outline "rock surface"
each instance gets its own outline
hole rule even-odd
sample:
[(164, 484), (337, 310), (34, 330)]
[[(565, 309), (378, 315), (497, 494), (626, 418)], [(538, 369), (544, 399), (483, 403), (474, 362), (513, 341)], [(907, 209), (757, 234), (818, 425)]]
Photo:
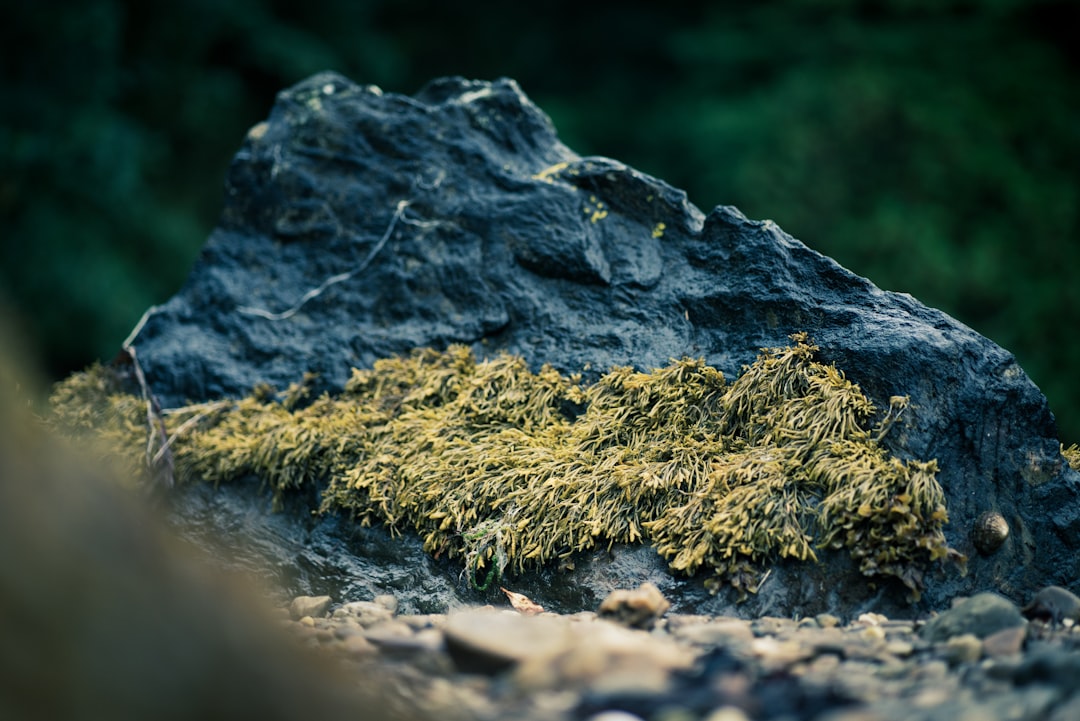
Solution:
[[(512, 81), (437, 80), (412, 97), (384, 93), (333, 74), (319, 74), (280, 94), (268, 120), (251, 129), (228, 173), (224, 212), (183, 289), (168, 302), (149, 311), (133, 342), (152, 390), (166, 406), (248, 392), (259, 381), (283, 386), (314, 370), (327, 390), (340, 389), (351, 368), (419, 346), (471, 345), (480, 357), (508, 350), (567, 372), (627, 365), (648, 369), (682, 356), (701, 356), (733, 379), (763, 346), (785, 345), (789, 334), (806, 330), (821, 348), (820, 358), (843, 369), (883, 409), (893, 395), (910, 395), (910, 406), (884, 442), (900, 459), (938, 459), (950, 515), (948, 542), (970, 558), (969, 574), (946, 573), (930, 578), (920, 609), (943, 609), (952, 596), (991, 589), (1017, 600), (1026, 590), (1080, 576), (1080, 476), (1063, 462), (1047, 401), (1008, 352), (946, 315), (906, 295), (882, 291), (781, 231), (772, 221), (751, 221), (731, 206), (704, 215), (677, 189), (608, 158), (580, 158), (559, 141), (549, 120)], [(731, 596), (708, 597), (690, 581), (674, 581), (649, 549), (617, 549), (580, 560), (571, 574), (526, 579), (527, 593), (547, 608), (570, 609), (575, 594), (588, 603), (616, 588), (652, 581), (680, 608), (747, 615), (836, 612), (849, 616), (868, 609), (902, 612), (902, 592), (887, 584), (874, 588), (838, 560), (819, 565), (778, 564), (758, 595), (737, 609)], [(1012, 531), (989, 554), (976, 553), (972, 533), (979, 517), (989, 511), (998, 513)], [(310, 527), (279, 543), (303, 545), (311, 540)], [(330, 555), (304, 550), (314, 565), (335, 563)], [(415, 564), (389, 560), (402, 573), (416, 573)], [(453, 591), (435, 605), (460, 601)], [(316, 593), (300, 582), (294, 592)]]

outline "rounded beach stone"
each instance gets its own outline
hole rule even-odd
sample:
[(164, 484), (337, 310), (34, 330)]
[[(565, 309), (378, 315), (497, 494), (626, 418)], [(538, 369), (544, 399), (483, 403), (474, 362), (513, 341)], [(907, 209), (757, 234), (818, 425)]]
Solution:
[(1017, 607), (1007, 599), (994, 593), (981, 593), (959, 602), (952, 608), (927, 622), (920, 631), (920, 637), (931, 642), (944, 641), (963, 634), (972, 634), (980, 640), (1003, 629), (1024, 625), (1026, 622)]
[(1022, 609), (1023, 615), (1030, 619), (1037, 619), (1054, 623), (1059, 623), (1067, 619), (1075, 622), (1080, 621), (1080, 598), (1068, 590), (1059, 586), (1049, 586), (1042, 589), (1035, 594), (1030, 603)]
[(644, 582), (635, 590), (614, 590), (602, 602), (598, 610), (598, 616), (634, 628), (651, 629), (670, 607), (670, 603), (653, 583)]
[(308, 616), (315, 618), (324, 616), (332, 602), (331, 596), (299, 596), (293, 599), (289, 607), (289, 615), (294, 621)]
[(983, 656), (983, 642), (973, 634), (966, 633), (947, 639), (942, 653), (946, 661), (951, 665), (957, 665), (967, 663), (975, 663)]
[(473, 609), (450, 614), (447, 618), (443, 630), (447, 651), (459, 669), (466, 672), (498, 673), (530, 657), (553, 654), (566, 645), (570, 637), (570, 625), (564, 618), (556, 616), (524, 616), (514, 611), (487, 609)]
[(344, 604), (332, 613), (334, 619), (353, 618), (365, 628), (391, 619), (395, 614), (383, 605), (379, 603), (364, 601), (357, 601)]

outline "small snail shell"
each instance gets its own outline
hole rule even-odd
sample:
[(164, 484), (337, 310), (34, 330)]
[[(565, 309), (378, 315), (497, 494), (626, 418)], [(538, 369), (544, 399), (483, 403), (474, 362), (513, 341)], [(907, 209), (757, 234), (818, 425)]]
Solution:
[(972, 530), (972, 539), (977, 550), (984, 555), (990, 555), (999, 549), (1008, 536), (1010, 531), (1009, 526), (1005, 519), (1000, 513), (992, 511), (983, 512), (976, 520)]

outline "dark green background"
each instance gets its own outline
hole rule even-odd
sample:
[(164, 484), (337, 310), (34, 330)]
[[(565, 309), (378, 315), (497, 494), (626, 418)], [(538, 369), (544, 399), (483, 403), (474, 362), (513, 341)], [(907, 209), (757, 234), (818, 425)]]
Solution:
[(1012, 351), (1049, 398), (1065, 442), (1080, 440), (1080, 281), (1080, 86), (1072, 34), (1080, 24), (1079, 3), (1006, 0), (775, 0), (659, 3), (353, 1), (42, 2), (7, 2), (0, 37), (4, 78), (0, 132), (1, 298), (20, 323), (32, 352), (54, 379), (114, 352), (145, 308), (175, 292), (216, 219), (224, 170), (248, 127), (265, 117), (277, 91), (318, 70), (333, 69), (388, 91), (412, 93), (434, 76), (514, 77), (555, 122), (564, 140), (579, 153), (609, 155), (685, 189), (700, 208), (733, 203), (753, 218), (772, 218), (788, 232), (886, 289), (908, 292), (950, 313)]

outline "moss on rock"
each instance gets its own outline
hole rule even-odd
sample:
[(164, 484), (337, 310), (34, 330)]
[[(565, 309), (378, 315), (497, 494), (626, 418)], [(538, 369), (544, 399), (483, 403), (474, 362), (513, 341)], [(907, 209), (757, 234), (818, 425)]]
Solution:
[[(280, 394), (261, 386), (246, 398), (165, 411), (176, 479), (219, 483), (254, 474), (270, 485), (276, 497), (307, 482), (323, 488), (321, 512), (344, 511), (363, 523), (418, 532), (429, 552), (463, 559), (473, 584), (485, 586), (501, 573), (570, 558), (574, 553), (618, 543), (650, 542), (678, 573), (712, 572), (708, 583), (754, 592), (762, 568), (779, 557), (815, 561), (817, 549), (847, 548), (863, 573), (898, 577), (917, 599), (926, 565), (950, 555), (942, 530), (947, 516), (935, 462), (899, 461), (879, 444), (907, 401), (897, 396), (883, 415), (837, 368), (814, 361), (815, 348), (805, 334), (795, 334), (790, 347), (767, 349), (732, 383), (702, 360), (683, 359), (647, 373), (620, 366), (590, 385), (546, 366), (534, 374), (522, 358), (505, 354), (480, 362), (463, 346), (380, 360), (369, 370), (355, 370), (343, 393), (307, 400), (304, 382)], [(109, 383), (107, 368), (97, 367), (59, 384), (53, 397), (54, 423), (75, 431), (91, 430), (133, 460), (152, 445), (140, 399)]]

